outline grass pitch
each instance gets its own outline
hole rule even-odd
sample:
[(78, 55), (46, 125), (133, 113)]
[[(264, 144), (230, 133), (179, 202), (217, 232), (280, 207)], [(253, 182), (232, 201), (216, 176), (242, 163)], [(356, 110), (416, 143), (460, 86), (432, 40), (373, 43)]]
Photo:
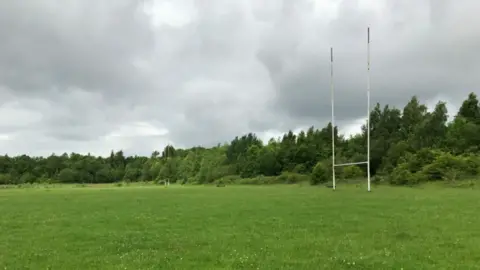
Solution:
[(335, 192), (323, 187), (275, 186), (253, 187), (242, 186), (214, 187), (165, 187), (72, 188), (0, 190), (0, 269), (403, 269), (480, 269), (480, 191), (448, 188), (406, 188), (378, 187), (368, 194), (363, 188), (341, 187)]

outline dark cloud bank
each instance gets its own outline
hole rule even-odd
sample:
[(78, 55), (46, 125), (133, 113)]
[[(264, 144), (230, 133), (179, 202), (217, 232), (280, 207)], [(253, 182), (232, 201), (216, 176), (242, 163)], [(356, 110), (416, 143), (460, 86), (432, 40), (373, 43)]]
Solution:
[[(369, 24), (372, 30), (372, 101), (401, 106), (414, 94), (426, 102), (442, 97), (456, 106), (470, 91), (476, 91), (480, 85), (480, 55), (477, 51), (480, 45), (480, 19), (474, 12), (480, 8), (478, 1), (458, 0), (439, 0), (333, 1), (330, 9), (323, 1), (265, 1), (263, 5), (256, 1), (163, 1), (156, 1), (155, 5), (148, 1), (96, 1), (94, 5), (87, 1), (44, 1), (0, 0), (0, 145), (2, 152), (42, 154), (67, 151), (89, 152), (103, 154), (112, 149), (125, 149), (130, 153), (146, 154), (169, 143), (181, 146), (210, 145), (225, 141), (244, 132), (284, 131), (314, 124), (323, 126), (330, 116), (330, 83), (329, 48), (333, 45), (335, 52), (336, 115), (342, 126), (347, 126), (366, 114), (366, 29)], [(181, 16), (186, 19), (180, 24), (167, 21)], [(163, 19), (163, 23), (153, 24), (154, 19)]]

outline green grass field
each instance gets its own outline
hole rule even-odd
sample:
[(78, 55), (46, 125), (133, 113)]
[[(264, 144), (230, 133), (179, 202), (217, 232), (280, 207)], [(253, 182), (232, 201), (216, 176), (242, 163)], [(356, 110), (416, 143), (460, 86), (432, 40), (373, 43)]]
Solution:
[(445, 188), (408, 188), (378, 187), (371, 193), (356, 187), (341, 187), (335, 192), (324, 187), (294, 186), (229, 186), (224, 188), (208, 187), (167, 187), (126, 187), (27, 189), (0, 189), (0, 269), (403, 269), (480, 269), (480, 190)]

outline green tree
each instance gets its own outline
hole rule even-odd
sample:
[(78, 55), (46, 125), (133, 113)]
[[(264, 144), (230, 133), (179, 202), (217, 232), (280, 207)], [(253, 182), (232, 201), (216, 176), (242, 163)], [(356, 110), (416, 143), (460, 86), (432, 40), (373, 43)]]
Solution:
[(64, 183), (72, 183), (76, 182), (77, 176), (77, 172), (70, 168), (63, 168), (58, 174), (58, 178), (59, 182)]
[(471, 92), (468, 96), (468, 97), (462, 104), (457, 115), (461, 117), (470, 122), (472, 122), (478, 124), (480, 123), (480, 108), (478, 99), (475, 93)]
[(100, 183), (107, 183), (114, 182), (114, 177), (112, 173), (112, 169), (107, 165), (106, 165), (96, 172), (95, 177), (95, 182)]

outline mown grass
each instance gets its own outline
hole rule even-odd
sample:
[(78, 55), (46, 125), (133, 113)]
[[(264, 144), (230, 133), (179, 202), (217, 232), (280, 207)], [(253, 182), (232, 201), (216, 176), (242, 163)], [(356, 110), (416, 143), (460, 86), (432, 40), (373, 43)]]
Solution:
[(480, 206), (478, 190), (427, 187), (423, 189), (379, 186), (369, 193), (363, 188), (342, 186), (335, 192), (324, 187), (283, 186), (176, 187), (126, 187), (27, 189), (0, 189), (0, 269), (403, 269), (478, 269), (480, 260)]

